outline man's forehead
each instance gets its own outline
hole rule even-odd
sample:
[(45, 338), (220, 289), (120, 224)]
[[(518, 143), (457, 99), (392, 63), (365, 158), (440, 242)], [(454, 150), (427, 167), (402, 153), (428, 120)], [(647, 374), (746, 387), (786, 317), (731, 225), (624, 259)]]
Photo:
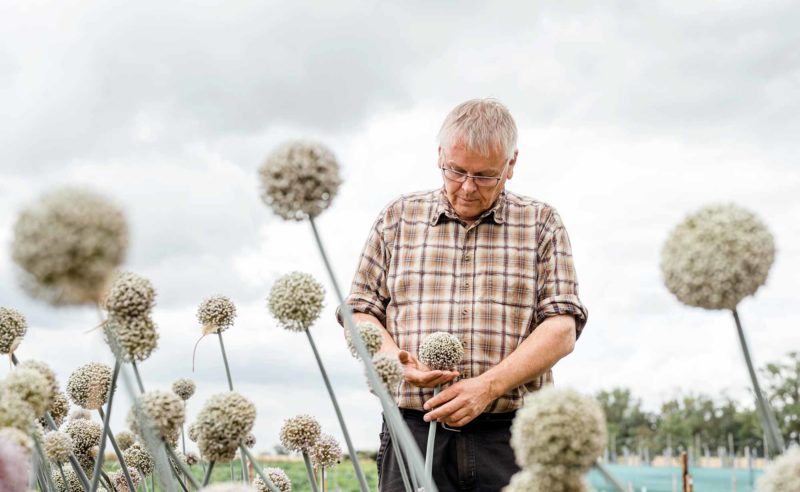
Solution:
[(500, 171), (505, 164), (505, 159), (503, 153), (495, 151), (488, 156), (476, 150), (469, 149), (463, 144), (458, 143), (447, 146), (443, 151), (445, 162), (451, 166), (469, 170), (473, 172), (485, 172)]

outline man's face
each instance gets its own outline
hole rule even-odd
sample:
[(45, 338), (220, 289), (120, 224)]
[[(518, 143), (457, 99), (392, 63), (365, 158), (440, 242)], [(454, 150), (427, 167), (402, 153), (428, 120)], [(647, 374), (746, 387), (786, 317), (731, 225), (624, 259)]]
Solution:
[(509, 161), (501, 152), (489, 157), (485, 157), (475, 152), (469, 151), (457, 141), (446, 148), (439, 147), (438, 167), (448, 169), (474, 176), (502, 177), (501, 181), (493, 180), (486, 180), (492, 186), (479, 186), (471, 177), (462, 183), (443, 177), (445, 186), (446, 195), (452, 207), (461, 219), (469, 222), (475, 220), (485, 211), (491, 207), (504, 188), (505, 180), (511, 179), (517, 155), (516, 150), (513, 157)]

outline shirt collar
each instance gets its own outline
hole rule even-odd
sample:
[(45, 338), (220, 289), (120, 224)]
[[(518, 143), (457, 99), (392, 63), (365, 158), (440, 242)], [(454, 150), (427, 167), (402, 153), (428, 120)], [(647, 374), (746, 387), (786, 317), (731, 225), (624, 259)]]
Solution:
[[(485, 219), (492, 220), (497, 224), (504, 224), (506, 219), (505, 216), (507, 197), (505, 188), (500, 194), (494, 204), (487, 210), (482, 213), (476, 221), (477, 224)], [(442, 222), (442, 217), (463, 222), (458, 216), (452, 207), (445, 193), (444, 188), (442, 188), (439, 193), (438, 202), (431, 221), (431, 225), (435, 226)]]

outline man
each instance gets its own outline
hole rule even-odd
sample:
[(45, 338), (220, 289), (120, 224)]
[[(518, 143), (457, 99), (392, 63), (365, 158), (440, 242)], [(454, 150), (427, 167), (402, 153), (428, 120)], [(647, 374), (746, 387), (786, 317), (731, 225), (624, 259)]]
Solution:
[[(383, 328), (383, 352), (397, 355), (405, 369), (405, 378), (395, 395), (404, 418), (424, 454), (430, 420), (438, 422), (433, 462), (433, 479), (441, 492), (460, 490), (500, 491), (518, 469), (509, 442), (511, 421), (525, 394), (552, 383), (551, 366), (571, 352), (588, 316), (580, 300), (568, 236), (557, 212), (547, 204), (506, 191), (505, 184), (513, 175), (518, 156), (516, 124), (507, 109), (496, 100), (471, 100), (458, 105), (446, 118), (439, 133), (438, 164), (443, 176), (442, 188), (403, 196), (389, 204), (375, 221), (361, 256), (347, 301), (357, 321), (370, 321)], [(416, 358), (424, 336), (437, 331), (446, 331), (460, 338), (466, 350), (461, 364), (452, 371), (431, 370)], [(381, 491), (403, 490), (401, 474), (384, 424), (378, 460)], [(435, 385), (443, 384), (441, 393), (432, 397)]]

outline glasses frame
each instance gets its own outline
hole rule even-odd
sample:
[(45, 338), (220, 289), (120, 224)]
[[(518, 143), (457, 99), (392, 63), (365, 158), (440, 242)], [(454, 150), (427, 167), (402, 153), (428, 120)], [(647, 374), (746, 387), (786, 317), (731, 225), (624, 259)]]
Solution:
[[(504, 166), (499, 176), (476, 176), (461, 172), (448, 167), (446, 169), (444, 162), (439, 167), (442, 172), (443, 179), (453, 182), (463, 185), (470, 177), (473, 181), (473, 184), (478, 188), (483, 189), (496, 188), (505, 176), (507, 168), (512, 158), (508, 158), (505, 162)], [(495, 180), (494, 185), (484, 185), (478, 184), (482, 181)], [(454, 179), (447, 176), (447, 172), (453, 173), (459, 176), (459, 179)], [(441, 156), (446, 158), (445, 154), (442, 151)]]

